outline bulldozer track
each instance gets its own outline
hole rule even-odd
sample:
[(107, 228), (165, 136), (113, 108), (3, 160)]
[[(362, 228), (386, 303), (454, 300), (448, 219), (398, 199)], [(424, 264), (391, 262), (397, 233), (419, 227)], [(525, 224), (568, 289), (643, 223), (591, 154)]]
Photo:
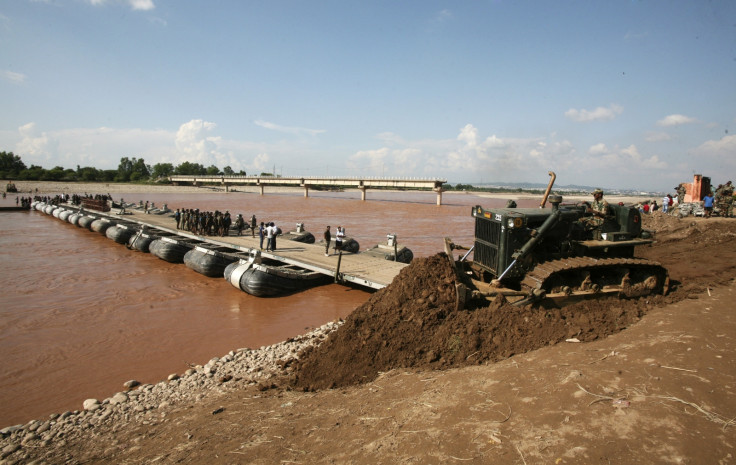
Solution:
[(529, 272), (521, 282), (522, 286), (531, 289), (546, 289), (550, 279), (565, 272), (576, 272), (581, 274), (598, 272), (615, 271), (624, 269), (629, 270), (645, 271), (652, 276), (656, 277), (658, 281), (657, 286), (662, 288), (662, 292), (666, 293), (669, 280), (666, 269), (658, 263), (646, 259), (632, 258), (604, 258), (582, 257), (573, 257), (571, 258), (549, 261), (540, 263)]

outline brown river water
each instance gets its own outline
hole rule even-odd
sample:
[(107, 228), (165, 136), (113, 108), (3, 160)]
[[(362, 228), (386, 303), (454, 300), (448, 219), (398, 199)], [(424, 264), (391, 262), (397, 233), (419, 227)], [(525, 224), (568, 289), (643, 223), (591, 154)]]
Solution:
[[(182, 373), (192, 364), (203, 364), (236, 348), (268, 346), (347, 315), (370, 297), (369, 291), (331, 284), (282, 298), (257, 298), (240, 291), (222, 279), (205, 277), (180, 264), (171, 264), (148, 254), (132, 251), (103, 236), (37, 211), (25, 212), (0, 212), (0, 282), (2, 286), (0, 305), (0, 428), (70, 410), (79, 410), (86, 398), (104, 399), (123, 389), (123, 382), (134, 379), (144, 383), (157, 383), (173, 373)], [(472, 205), (503, 206), (506, 200), (484, 198), (469, 194), (443, 194), (443, 205), (437, 206), (434, 192), (368, 192), (366, 201), (360, 201), (360, 192), (310, 192), (310, 198), (296, 192), (258, 194), (245, 192), (181, 194), (116, 194), (127, 202), (150, 201), (173, 208), (194, 208), (242, 213), (247, 219), (254, 213), (259, 221), (273, 221), (287, 232), (300, 222), (319, 240), (326, 225), (344, 225), (348, 236), (357, 239), (362, 250), (386, 241), (387, 233), (397, 234), (399, 245), (409, 247), (416, 257), (430, 256), (443, 250), (443, 237), (450, 236), (458, 244), (472, 245), (473, 221), (470, 215)], [(0, 206), (15, 206), (15, 195), (0, 200)]]

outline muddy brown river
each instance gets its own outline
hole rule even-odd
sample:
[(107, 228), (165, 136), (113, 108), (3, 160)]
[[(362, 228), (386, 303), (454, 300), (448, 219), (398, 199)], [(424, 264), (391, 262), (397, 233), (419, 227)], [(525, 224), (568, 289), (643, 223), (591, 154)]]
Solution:
[[(344, 316), (368, 299), (369, 291), (332, 284), (281, 298), (255, 298), (237, 289), (223, 279), (205, 277), (180, 264), (170, 264), (151, 255), (132, 251), (97, 233), (85, 230), (37, 211), (27, 212), (0, 212), (0, 282), (2, 286), (0, 308), (0, 428), (68, 410), (79, 410), (86, 398), (104, 399), (123, 389), (123, 383), (133, 378), (143, 383), (157, 383), (173, 373), (183, 373), (190, 365), (201, 364), (239, 348), (267, 346)], [(470, 213), (472, 205), (501, 206), (506, 202), (465, 194), (444, 193), (443, 206), (437, 206), (434, 192), (368, 192), (368, 201), (360, 201), (360, 192), (310, 192), (309, 199), (300, 192), (255, 194), (242, 192), (189, 194), (117, 194), (128, 202), (149, 201), (172, 208), (228, 211), (233, 215), (256, 215), (259, 221), (273, 221), (284, 230), (292, 230), (299, 221), (319, 239), (326, 224), (345, 226), (348, 236), (358, 240), (362, 250), (386, 241), (386, 234), (397, 234), (399, 244), (411, 248), (416, 258), (441, 252), (445, 235), (461, 244), (472, 245), (473, 223)], [(0, 201), (0, 206), (15, 206), (15, 195)]]

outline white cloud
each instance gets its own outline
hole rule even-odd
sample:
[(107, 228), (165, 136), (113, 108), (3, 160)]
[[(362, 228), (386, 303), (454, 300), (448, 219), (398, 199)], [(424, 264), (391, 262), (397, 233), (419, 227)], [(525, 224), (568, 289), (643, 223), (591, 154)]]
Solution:
[(16, 147), (16, 151), (20, 153), (29, 155), (31, 159), (40, 160), (35, 163), (47, 160), (50, 154), (49, 149), (49, 138), (45, 133), (37, 134), (35, 123), (31, 122), (17, 128), (21, 138)]
[(620, 147), (616, 146), (609, 149), (604, 143), (599, 143), (592, 146), (588, 149), (588, 157), (584, 162), (589, 169), (593, 170), (604, 168), (608, 171), (620, 175), (631, 172), (631, 173), (646, 172), (653, 169), (663, 169), (667, 167), (667, 163), (661, 160), (658, 155), (643, 156), (634, 144), (624, 147)]
[(216, 127), (216, 124), (198, 119), (182, 124), (176, 134), (175, 143), (177, 149), (182, 159), (194, 163), (204, 164), (216, 153), (218, 137), (208, 137), (208, 133)]
[(713, 158), (717, 160), (727, 162), (732, 166), (736, 166), (736, 135), (727, 135), (718, 140), (709, 140), (693, 150), (694, 155)]
[(645, 136), (645, 140), (648, 142), (660, 142), (672, 140), (672, 136), (670, 134), (663, 132), (648, 132)]
[(152, 0), (128, 0), (128, 2), (131, 6), (133, 10), (140, 10), (147, 11), (151, 10), (155, 8), (155, 6)]
[(598, 155), (605, 154), (609, 152), (609, 150), (606, 145), (602, 143), (599, 143), (594, 145), (589, 148), (588, 153), (591, 155)]
[(387, 146), (371, 150), (358, 151), (348, 159), (348, 167), (352, 170), (371, 175), (441, 177), (449, 179), (476, 180), (480, 177), (499, 180), (506, 179), (510, 181), (528, 178), (528, 172), (535, 169), (547, 170), (559, 168), (564, 169), (575, 164), (574, 158), (575, 151), (570, 141), (557, 141), (555, 137), (527, 139), (501, 138), (495, 135), (482, 139), (477, 128), (470, 123), (458, 129), (458, 135), (453, 139), (407, 141), (391, 133), (383, 133), (378, 136)]
[(147, 164), (170, 163), (177, 165), (185, 162), (198, 163), (206, 167), (214, 165), (221, 169), (228, 165), (235, 171), (259, 172), (271, 170), (272, 151), (282, 155), (294, 153), (297, 148), (292, 145), (269, 144), (245, 141), (227, 140), (216, 134), (217, 124), (199, 119), (195, 119), (180, 125), (177, 131), (163, 130), (150, 130), (135, 128), (73, 128), (51, 131), (41, 131), (34, 122), (22, 125), (15, 132), (0, 131), (1, 142), (7, 147), (13, 147), (13, 152), (21, 157), (26, 165), (38, 165), (48, 169), (55, 166), (74, 168), (78, 165), (95, 167), (99, 169), (115, 169), (123, 157), (144, 159)]
[(457, 137), (458, 141), (464, 142), (468, 147), (473, 147), (477, 146), (478, 131), (473, 125), (468, 124), (461, 129), (460, 133)]
[(26, 75), (19, 73), (7, 70), (0, 71), (0, 75), (4, 79), (10, 82), (20, 84), (26, 81)]
[[(374, 175), (381, 175), (385, 172), (385, 168), (388, 160), (391, 153), (391, 149), (384, 147), (376, 150), (370, 150), (358, 151), (347, 160), (348, 167), (352, 170), (359, 170), (366, 174), (369, 173), (374, 173)], [(389, 165), (390, 173), (397, 173), (397, 172), (390, 163)]]
[(155, 5), (153, 0), (87, 0), (91, 5), (96, 6), (103, 6), (111, 3), (122, 4), (130, 6), (132, 10), (147, 11), (155, 9)]
[(270, 158), (268, 154), (264, 153), (259, 153), (254, 159), (251, 165), (250, 164), (251, 171), (255, 171), (250, 174), (259, 174), (262, 172), (267, 172), (270, 166)]
[(593, 110), (577, 109), (570, 109), (565, 112), (565, 116), (570, 119), (577, 122), (603, 121), (612, 120), (623, 112), (623, 107), (616, 104), (612, 104), (608, 107), (598, 107)]
[(656, 123), (658, 126), (667, 127), (675, 126), (697, 122), (695, 118), (688, 117), (680, 114), (673, 114), (667, 116), (661, 120)]
[(325, 130), (283, 126), (273, 123), (261, 120), (257, 120), (253, 122), (259, 126), (267, 129), (290, 134), (294, 135), (298, 135), (305, 134), (313, 136), (326, 132)]

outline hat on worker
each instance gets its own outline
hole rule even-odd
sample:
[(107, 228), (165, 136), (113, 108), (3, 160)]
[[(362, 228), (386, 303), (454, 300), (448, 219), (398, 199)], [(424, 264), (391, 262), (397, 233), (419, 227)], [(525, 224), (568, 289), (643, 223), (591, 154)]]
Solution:
[(603, 193), (602, 189), (598, 188), (596, 189), (592, 192), (590, 193), (593, 195), (599, 194), (603, 194)]

